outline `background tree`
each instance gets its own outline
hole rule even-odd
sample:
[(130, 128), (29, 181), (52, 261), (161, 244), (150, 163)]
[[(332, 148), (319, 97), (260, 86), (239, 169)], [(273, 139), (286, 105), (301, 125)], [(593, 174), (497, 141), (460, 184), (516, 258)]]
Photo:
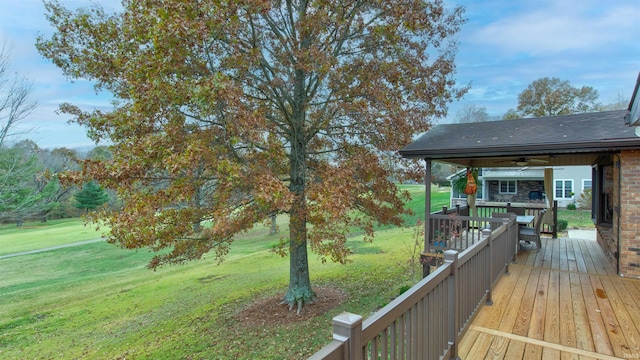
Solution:
[[(61, 205), (71, 198), (73, 194), (77, 189), (72, 186), (62, 186), (56, 175), (64, 171), (79, 170), (78, 159), (78, 154), (76, 150), (64, 148), (57, 148), (50, 151), (46, 150), (41, 150), (37, 151), (38, 160), (45, 172), (36, 176), (36, 190), (43, 195), (40, 200), (40, 215), (42, 222), (46, 221), (49, 214), (56, 211)], [(57, 213), (68, 216), (71, 214), (66, 214), (62, 211)]]
[(489, 115), (487, 111), (486, 107), (473, 104), (465, 104), (456, 114), (456, 122), (461, 123), (469, 123), (491, 121), (496, 120), (496, 118)]
[(5, 218), (16, 221), (17, 225), (21, 226), (25, 217), (38, 210), (39, 202), (42, 196), (38, 191), (35, 185), (36, 180), (41, 168), (36, 157), (31, 150), (22, 143), (19, 143), (10, 148), (0, 147), (0, 214)]
[(17, 124), (32, 112), (35, 108), (36, 104), (29, 101), (28, 97), (31, 91), (31, 86), (26, 79), (21, 78), (13, 73), (10, 66), (10, 50), (4, 42), (0, 46), (0, 148), (5, 145), (5, 141), (13, 132)]
[(277, 213), (289, 214), (289, 238), (282, 240), (278, 253), (290, 255), (290, 277), (284, 302), (299, 309), (315, 297), (309, 279), (307, 244), (324, 259), (347, 262), (346, 237), (352, 227), (363, 228), (367, 240), (372, 238), (375, 224), (401, 224), (407, 193), (400, 193), (381, 163), (381, 153), (397, 150), (411, 141), (413, 134), (427, 130), (433, 118), (445, 116), (448, 104), (467, 90), (455, 88), (455, 35), (463, 21), (461, 8), (447, 9), (441, 0), (377, 1), (263, 1), (201, 2), (167, 1), (160, 3), (124, 0), (122, 14), (107, 14), (97, 6), (72, 12), (53, 0), (45, 3), (49, 21), (58, 31), (48, 40), (38, 39), (39, 51), (61, 68), (68, 77), (94, 80), (98, 88), (109, 90), (119, 101), (112, 112), (86, 112), (67, 104), (62, 109), (88, 128), (93, 140), (109, 139), (112, 143), (113, 160), (87, 161), (79, 177), (69, 176), (67, 180), (97, 179), (103, 186), (116, 189), (125, 205), (121, 212), (99, 214), (111, 228), (108, 241), (130, 248), (171, 249), (155, 257), (149, 267), (199, 258), (211, 250), (221, 260), (236, 234)]
[(620, 92), (613, 98), (611, 103), (601, 105), (598, 109), (599, 111), (618, 110), (623, 110), (627, 109), (631, 98), (623, 94), (625, 93)]
[(431, 182), (435, 184), (439, 187), (444, 186), (449, 186), (451, 181), (446, 178), (455, 173), (456, 170), (454, 166), (449, 165), (440, 163), (433, 163), (431, 168), (432, 174), (432, 178)]
[(503, 120), (508, 120), (517, 119), (521, 118), (521, 116), (515, 109), (511, 108), (503, 115)]
[(93, 181), (88, 181), (90, 182), (85, 183), (79, 191), (74, 194), (74, 197), (76, 201), (75, 207), (79, 209), (84, 209), (87, 213), (91, 210), (94, 210), (100, 207), (109, 201), (109, 197), (105, 190), (100, 186)]
[(598, 110), (599, 104), (596, 102), (598, 98), (598, 92), (591, 87), (585, 86), (578, 88), (571, 85), (569, 81), (553, 77), (553, 78), (544, 77), (534, 81), (523, 91), (518, 96), (518, 113), (523, 117), (537, 117), (561, 115), (590, 112)]

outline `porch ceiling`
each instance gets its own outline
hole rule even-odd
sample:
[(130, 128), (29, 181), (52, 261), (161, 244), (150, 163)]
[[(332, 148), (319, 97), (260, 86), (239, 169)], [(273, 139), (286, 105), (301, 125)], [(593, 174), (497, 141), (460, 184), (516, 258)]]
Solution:
[(482, 167), (549, 166), (592, 165), (598, 157), (607, 154), (616, 153), (626, 149), (640, 149), (640, 138), (635, 135), (634, 129), (624, 124), (625, 110), (593, 113), (475, 123), (437, 125), (400, 151), (401, 156), (408, 158), (421, 158), (463, 166)]
[[(519, 160), (523, 160), (528, 163), (522, 166), (536, 167), (545, 166), (572, 166), (591, 165), (595, 163), (597, 158), (605, 154), (605, 152), (597, 153), (575, 154), (527, 155), (521, 153), (512, 156), (478, 157), (471, 155), (461, 158), (430, 158), (434, 161), (465, 167), (478, 167), (489, 168), (511, 167), (519, 166), (515, 163)], [(540, 160), (540, 162), (530, 162), (531, 159)]]

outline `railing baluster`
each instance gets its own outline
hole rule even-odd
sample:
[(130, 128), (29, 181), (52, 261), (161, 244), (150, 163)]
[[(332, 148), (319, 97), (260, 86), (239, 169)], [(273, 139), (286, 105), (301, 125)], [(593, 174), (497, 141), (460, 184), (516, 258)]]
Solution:
[[(361, 317), (351, 314), (342, 314), (334, 319), (334, 341), (310, 359), (427, 359), (438, 358), (444, 355), (454, 357), (458, 355), (459, 336), (469, 325), (469, 321), (479, 309), (483, 302), (491, 299), (491, 290), (496, 279), (506, 268), (511, 258), (515, 256), (516, 242), (515, 222), (511, 219), (506, 227), (501, 225), (486, 237), (475, 226), (481, 227), (485, 222), (490, 223), (489, 218), (468, 226), (468, 230), (479, 234), (467, 234), (464, 240), (458, 241), (457, 246), (468, 242), (470, 247), (459, 254), (455, 251), (448, 249), (444, 255), (446, 263), (411, 289), (401, 295), (363, 323)], [(445, 218), (433, 219), (435, 223), (449, 228), (453, 219)], [(458, 224), (479, 218), (462, 218)]]

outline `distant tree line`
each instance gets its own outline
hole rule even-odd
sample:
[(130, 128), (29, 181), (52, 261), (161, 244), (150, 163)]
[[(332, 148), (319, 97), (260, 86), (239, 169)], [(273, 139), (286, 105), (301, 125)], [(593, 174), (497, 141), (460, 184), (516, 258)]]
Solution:
[(51, 150), (39, 148), (32, 140), (23, 140), (13, 144), (0, 147), (0, 223), (15, 223), (19, 226), (25, 221), (56, 219), (63, 218), (76, 217), (87, 211), (103, 206), (110, 206), (115, 208), (119, 206), (115, 194), (104, 189), (95, 183), (87, 183), (79, 188), (74, 186), (65, 187), (61, 186), (56, 175), (64, 171), (80, 169), (80, 162), (86, 159), (95, 159), (111, 156), (108, 147), (97, 147), (87, 153), (81, 154), (77, 150), (65, 148), (58, 148)]
[(509, 109), (502, 117), (489, 115), (486, 107), (473, 104), (465, 104), (456, 114), (455, 121), (461, 123), (467, 123), (512, 119), (563, 115), (611, 110), (618, 110), (627, 108), (627, 99), (620, 94), (612, 103), (604, 104), (598, 102), (599, 96), (597, 90), (589, 86), (575, 87), (569, 81), (560, 79), (556, 77), (543, 77), (532, 82), (519, 94), (517, 107)]

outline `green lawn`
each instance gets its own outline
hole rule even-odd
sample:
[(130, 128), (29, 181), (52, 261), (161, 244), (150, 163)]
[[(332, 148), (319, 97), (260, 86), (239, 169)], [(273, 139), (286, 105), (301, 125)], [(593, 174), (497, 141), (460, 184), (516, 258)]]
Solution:
[(84, 226), (82, 220), (78, 219), (66, 219), (62, 220), (52, 220), (45, 223), (37, 222), (29, 223), (25, 223), (22, 227), (18, 227), (14, 224), (8, 224), (0, 226), (0, 256), (3, 255), (63, 245), (76, 242), (97, 239), (101, 237), (99, 232), (96, 232), (95, 228), (91, 226)]
[(557, 218), (560, 220), (568, 220), (568, 228), (582, 228), (580, 229), (589, 228), (596, 228), (591, 218), (591, 210), (571, 210), (559, 209)]

